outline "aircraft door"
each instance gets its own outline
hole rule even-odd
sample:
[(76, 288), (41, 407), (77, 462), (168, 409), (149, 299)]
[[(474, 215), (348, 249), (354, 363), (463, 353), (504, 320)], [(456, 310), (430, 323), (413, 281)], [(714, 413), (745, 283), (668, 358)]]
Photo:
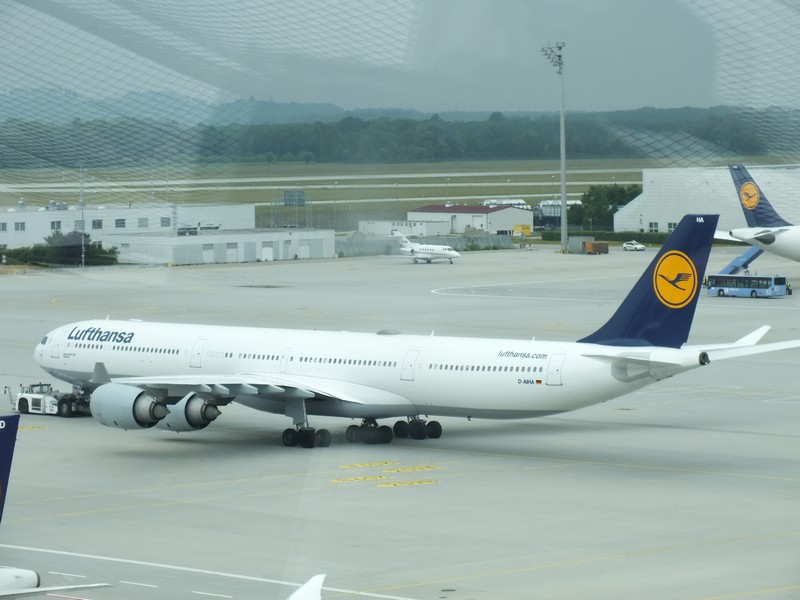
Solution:
[(291, 352), (291, 347), (285, 347), (282, 351), (280, 358), (280, 373), (287, 373), (289, 359)]
[(547, 370), (546, 385), (557, 386), (563, 385), (562, 378), (562, 371), (564, 360), (566, 355), (563, 353), (555, 353), (550, 358), (548, 362)]
[(408, 350), (403, 360), (401, 374), (401, 380), (412, 381), (414, 380), (414, 366), (421, 350), (417, 348), (413, 348)]
[(60, 358), (60, 353), (61, 343), (63, 338), (63, 334), (59, 333), (51, 342), (51, 358)]
[(199, 368), (202, 366), (202, 353), (205, 345), (207, 341), (206, 339), (197, 339), (194, 343), (191, 351), (190, 360), (190, 367)]

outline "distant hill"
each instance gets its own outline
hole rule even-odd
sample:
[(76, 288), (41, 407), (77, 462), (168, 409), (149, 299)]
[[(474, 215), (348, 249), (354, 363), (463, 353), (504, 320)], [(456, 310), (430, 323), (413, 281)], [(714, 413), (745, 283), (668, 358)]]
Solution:
[[(367, 108), (348, 111), (330, 103), (274, 102), (250, 98), (218, 103), (209, 103), (192, 97), (160, 92), (130, 93), (119, 97), (95, 99), (62, 89), (40, 88), (36, 89), (19, 89), (0, 96), (0, 122), (10, 119), (58, 124), (68, 123), (76, 119), (87, 120), (124, 118), (173, 122), (185, 125), (274, 124), (322, 121), (331, 122), (350, 116), (366, 120), (381, 118), (422, 120), (430, 118), (433, 114), (410, 109), (394, 108)], [(443, 120), (454, 121), (486, 120), (492, 111), (445, 111), (438, 113)], [(537, 113), (507, 113), (506, 116), (533, 116)]]

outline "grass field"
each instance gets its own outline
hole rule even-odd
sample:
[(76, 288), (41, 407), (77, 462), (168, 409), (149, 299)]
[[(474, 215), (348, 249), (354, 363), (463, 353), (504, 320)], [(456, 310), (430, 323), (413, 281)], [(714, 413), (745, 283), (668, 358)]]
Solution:
[[(167, 203), (257, 203), (257, 224), (262, 227), (275, 223), (353, 229), (359, 219), (405, 219), (406, 210), (426, 204), (447, 203), (475, 204), (487, 198), (521, 198), (532, 204), (560, 197), (560, 166), (558, 161), (488, 161), (390, 165), (316, 164), (189, 164), (148, 168), (86, 169), (83, 174), (83, 192), (87, 205)], [(81, 170), (42, 169), (38, 170), (0, 170), (0, 207), (14, 207), (22, 198), (27, 207), (45, 207), (51, 200), (77, 206), (81, 193)], [(659, 166), (646, 160), (572, 160), (567, 163), (567, 195), (576, 199), (591, 185), (642, 183), (642, 169)], [(303, 190), (310, 204), (300, 209), (283, 207), (283, 193), (288, 190)]]

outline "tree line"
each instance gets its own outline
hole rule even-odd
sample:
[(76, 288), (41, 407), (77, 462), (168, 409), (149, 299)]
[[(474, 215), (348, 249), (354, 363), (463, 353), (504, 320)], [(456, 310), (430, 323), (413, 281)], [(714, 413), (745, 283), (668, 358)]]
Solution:
[[(0, 168), (148, 166), (165, 163), (302, 162), (335, 163), (396, 163), (468, 160), (558, 159), (560, 144), (558, 115), (549, 114), (527, 117), (507, 117), (498, 111), (481, 121), (445, 121), (437, 115), (424, 119), (378, 117), (372, 120), (349, 116), (335, 122), (233, 125), (185, 125), (176, 122), (129, 118), (82, 120), (61, 124), (7, 118), (0, 129)], [(568, 155), (572, 158), (635, 158), (648, 156), (641, 140), (650, 135), (659, 140), (686, 137), (731, 154), (755, 156), (769, 151), (768, 141), (749, 131), (741, 110), (717, 108), (664, 110), (646, 109), (608, 113), (569, 113), (566, 130)]]

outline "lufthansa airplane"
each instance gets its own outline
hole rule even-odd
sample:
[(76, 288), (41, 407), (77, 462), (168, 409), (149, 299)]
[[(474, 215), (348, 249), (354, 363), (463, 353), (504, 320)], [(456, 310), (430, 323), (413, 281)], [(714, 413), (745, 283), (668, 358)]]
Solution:
[(745, 167), (739, 164), (733, 164), (729, 168), (748, 227), (735, 229), (728, 232), (717, 232), (716, 238), (743, 242), (770, 253), (796, 261), (800, 261), (800, 226), (792, 225), (777, 213)]
[[(35, 571), (16, 567), (0, 566), (0, 598), (9, 599), (49, 594), (66, 591), (102, 587), (109, 587), (106, 583), (61, 586), (39, 587), (41, 582), (39, 574)], [(0, 416), (0, 522), (2, 517), (6, 494), (10, 477), (10, 473), (20, 416), (16, 415)]]
[(430, 263), (434, 260), (449, 260), (451, 264), (454, 258), (460, 257), (460, 254), (451, 247), (446, 245), (439, 245), (423, 244), (411, 242), (401, 233), (397, 230), (393, 230), (392, 235), (398, 238), (401, 245), (401, 255), (411, 258), (414, 263), (421, 261)]
[[(634, 391), (652, 383), (720, 360), (800, 346), (800, 340), (756, 345), (769, 328), (765, 326), (733, 343), (686, 346), (718, 215), (690, 215), (681, 222), (608, 322), (578, 342), (406, 335), (384, 330), (375, 334), (101, 320), (70, 323), (47, 333), (34, 350), (35, 361), (50, 375), (90, 391), (92, 416), (105, 425), (125, 429), (157, 427), (175, 431), (201, 430), (220, 415), (220, 408), (234, 401), (254, 409), (289, 416), (295, 425), (282, 433), (284, 445), (329, 446), (331, 432), (310, 426), (310, 414), (362, 420), (346, 429), (348, 442), (387, 443), (394, 437), (437, 438), (443, 433), (439, 421), (425, 421), (430, 416), (502, 419), (516, 419), (552, 415), (593, 405)], [(400, 418), (393, 427), (378, 424), (378, 419)]]

